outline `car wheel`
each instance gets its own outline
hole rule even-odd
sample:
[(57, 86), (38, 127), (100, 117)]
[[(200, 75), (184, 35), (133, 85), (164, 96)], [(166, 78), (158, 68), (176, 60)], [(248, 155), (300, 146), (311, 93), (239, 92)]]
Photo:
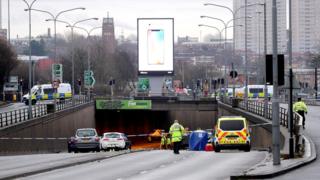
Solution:
[(245, 147), (244, 151), (246, 152), (250, 152), (251, 147), (249, 146), (251, 145), (249, 145)]
[(96, 150), (96, 152), (100, 152), (100, 148), (98, 147)]
[(35, 105), (36, 104), (36, 100), (33, 99), (31, 102), (32, 105)]
[(220, 152), (221, 151), (220, 147), (216, 146), (215, 148), (215, 152)]

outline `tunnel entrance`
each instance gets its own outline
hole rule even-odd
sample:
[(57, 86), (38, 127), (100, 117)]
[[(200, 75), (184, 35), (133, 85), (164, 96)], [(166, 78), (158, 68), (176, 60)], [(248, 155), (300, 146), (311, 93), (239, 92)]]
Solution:
[(105, 132), (109, 132), (113, 131), (118, 132), (122, 132), (128, 135), (132, 135), (145, 134), (151, 133), (155, 129), (163, 129), (167, 132), (171, 123), (168, 111), (159, 111), (137, 110), (105, 110), (103, 111), (96, 111), (96, 128), (99, 134), (103, 134)]

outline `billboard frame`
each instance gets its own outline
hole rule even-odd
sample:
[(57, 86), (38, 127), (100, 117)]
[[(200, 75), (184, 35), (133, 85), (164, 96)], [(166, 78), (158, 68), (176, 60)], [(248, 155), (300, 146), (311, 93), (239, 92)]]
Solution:
[[(138, 75), (141, 76), (164, 76), (162, 75), (169, 76), (174, 76), (174, 51), (175, 53), (174, 44), (174, 18), (137, 18), (137, 50), (138, 70)], [(171, 20), (172, 22), (172, 58), (172, 70), (154, 71), (149, 70), (147, 71), (140, 71), (139, 62), (140, 61), (139, 58), (140, 54), (139, 53), (139, 21), (142, 20)]]

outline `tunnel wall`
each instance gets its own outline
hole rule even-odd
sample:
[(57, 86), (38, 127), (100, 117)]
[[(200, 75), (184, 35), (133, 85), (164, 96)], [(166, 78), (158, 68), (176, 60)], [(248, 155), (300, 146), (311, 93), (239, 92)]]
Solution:
[[(67, 149), (67, 138), (69, 138), (75, 134), (75, 130), (79, 128), (95, 128), (94, 108), (93, 104), (88, 104), (86, 105), (81, 105), (76, 108), (72, 109), (67, 109), (62, 111), (29, 121), (12, 126), (4, 129), (0, 131), (0, 137), (5, 137), (18, 138), (16, 139), (0, 139), (0, 154), (17, 154), (41, 152), (57, 152), (62, 151)], [(20, 138), (28, 138), (26, 139), (18, 139)]]

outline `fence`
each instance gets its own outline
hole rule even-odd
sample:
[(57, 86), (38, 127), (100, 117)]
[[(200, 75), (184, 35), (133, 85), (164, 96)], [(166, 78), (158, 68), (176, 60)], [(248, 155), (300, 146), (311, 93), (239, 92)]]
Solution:
[[(263, 101), (252, 100), (248, 100), (247, 107), (248, 105), (248, 109), (246, 109), (246, 106), (245, 101), (244, 101), (241, 99), (237, 99), (238, 103), (238, 107), (252, 113), (260, 116), (265, 117), (270, 120), (272, 119), (272, 105), (270, 104), (267, 105), (267, 109), (266, 113), (267, 113), (265, 116), (265, 105)], [(288, 112), (286, 108), (280, 107), (279, 108), (279, 117), (280, 125), (284, 126), (284, 127), (288, 128), (289, 124), (288, 123)], [(295, 125), (299, 120), (300, 116), (295, 113), (293, 113), (293, 119)], [(229, 99), (224, 102), (231, 105), (233, 100), (234, 99)]]
[(6, 127), (11, 125), (29, 120), (35, 118), (44, 116), (50, 113), (59, 111), (79, 105), (84, 104), (89, 102), (88, 98), (85, 96), (78, 96), (73, 99), (69, 99), (61, 101), (56, 102), (56, 110), (54, 110), (54, 104), (51, 100), (50, 102), (46, 104), (42, 103), (43, 104), (37, 104), (32, 106), (32, 117), (29, 117), (28, 110), (28, 106), (21, 107), (16, 109), (4, 112), (0, 112), (0, 128)]

